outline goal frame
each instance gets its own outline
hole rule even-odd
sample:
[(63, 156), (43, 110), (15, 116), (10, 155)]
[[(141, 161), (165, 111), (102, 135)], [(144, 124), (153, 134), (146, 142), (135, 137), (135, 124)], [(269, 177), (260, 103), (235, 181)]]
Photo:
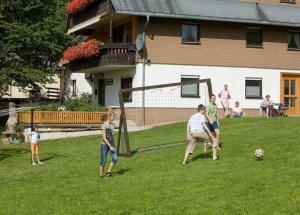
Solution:
[[(120, 89), (119, 91), (119, 95), (120, 111), (121, 111), (119, 123), (119, 128), (117, 144), (117, 153), (119, 154), (120, 149), (122, 132), (122, 128), (123, 128), (124, 134), (125, 147), (126, 153), (125, 151), (125, 156), (129, 157), (133, 156), (130, 147), (130, 142), (128, 132), (125, 109), (124, 100), (124, 93), (129, 92), (142, 91), (154, 89), (161, 88), (171, 87), (188, 85), (206, 83), (209, 97), (209, 99), (212, 95), (212, 88), (211, 79), (200, 79), (198, 80), (180, 82), (165, 84), (157, 85), (153, 85), (149, 86), (132, 88)], [(141, 107), (144, 108), (146, 107)]]

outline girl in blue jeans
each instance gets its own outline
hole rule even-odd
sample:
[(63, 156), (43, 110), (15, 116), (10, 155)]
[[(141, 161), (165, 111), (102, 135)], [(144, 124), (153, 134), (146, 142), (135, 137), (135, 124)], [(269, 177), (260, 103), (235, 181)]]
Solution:
[(110, 152), (111, 156), (112, 156), (112, 160), (107, 171), (106, 176), (112, 176), (112, 170), (117, 162), (118, 158), (117, 153), (115, 148), (114, 137), (114, 125), (112, 122), (114, 119), (114, 113), (108, 113), (106, 117), (106, 119), (105, 123), (101, 126), (102, 132), (102, 139), (100, 149), (101, 153), (101, 157), (99, 175), (101, 178), (104, 174), (104, 169), (108, 152)]

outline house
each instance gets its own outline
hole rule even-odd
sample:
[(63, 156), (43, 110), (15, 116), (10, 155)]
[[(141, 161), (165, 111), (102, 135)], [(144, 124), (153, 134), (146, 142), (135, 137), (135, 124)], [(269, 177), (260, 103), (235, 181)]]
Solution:
[(10, 85), (6, 85), (2, 87), (2, 90), (3, 94), (1, 98), (0, 96), (0, 102), (3, 104), (8, 104), (8, 102), (13, 102), (17, 104), (29, 102), (33, 99), (35, 100), (37, 99), (54, 100), (58, 100), (60, 97), (60, 78), (56, 76), (54, 78), (54, 82), (46, 85), (45, 87), (41, 87), (41, 89), (39, 90), (34, 90), (30, 89), (22, 90), (17, 87)]
[[(300, 115), (300, 0), (184, 0), (98, 0), (69, 15), (68, 26), (68, 34), (84, 35), (101, 43), (100, 51), (97, 55), (76, 60), (70, 62), (69, 66), (72, 73), (91, 73), (93, 102), (103, 106), (119, 106), (118, 89), (179, 82), (184, 80), (205, 79), (209, 77), (212, 81), (213, 93), (217, 95), (226, 82), (231, 92), (231, 108), (235, 101), (239, 101), (244, 109), (251, 115), (256, 115), (262, 99), (267, 94), (271, 95), (272, 100), (276, 102), (283, 102), (289, 106), (289, 115)], [(186, 96), (199, 97), (199, 103), (204, 102), (204, 98), (199, 96), (199, 87), (180, 94), (182, 100)], [(135, 106), (135, 98), (129, 96), (124, 106), (129, 107)], [(137, 51), (136, 40), (139, 47), (143, 39), (143, 32), (145, 35), (143, 51)], [(218, 108), (222, 107), (218, 100)]]

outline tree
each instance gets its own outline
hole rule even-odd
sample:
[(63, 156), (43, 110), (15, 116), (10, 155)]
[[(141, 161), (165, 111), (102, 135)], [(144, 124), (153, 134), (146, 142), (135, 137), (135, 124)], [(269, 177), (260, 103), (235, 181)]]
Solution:
[(53, 76), (56, 72), (55, 68), (62, 55), (63, 50), (71, 43), (71, 38), (66, 36), (67, 17), (66, 8), (67, 0), (0, 0), (0, 86), (7, 84), (16, 86), (22, 89), (31, 88), (39, 88), (40, 85), (44, 85), (53, 81)]

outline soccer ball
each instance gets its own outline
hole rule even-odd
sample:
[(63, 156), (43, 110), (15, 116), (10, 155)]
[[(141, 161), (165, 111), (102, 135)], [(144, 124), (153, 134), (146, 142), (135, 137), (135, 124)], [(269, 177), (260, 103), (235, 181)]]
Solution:
[(259, 148), (260, 149), (256, 149), (254, 154), (255, 154), (256, 159), (263, 159), (264, 153), (264, 151), (263, 150)]

